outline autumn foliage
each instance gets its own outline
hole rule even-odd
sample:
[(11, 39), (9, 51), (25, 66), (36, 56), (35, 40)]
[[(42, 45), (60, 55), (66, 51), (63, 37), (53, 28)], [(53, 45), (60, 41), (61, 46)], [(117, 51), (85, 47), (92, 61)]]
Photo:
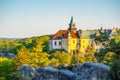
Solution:
[(20, 70), (19, 69), (22, 64), (28, 64), (33, 66), (34, 67), (47, 66), (48, 66), (50, 62), (48, 58), (49, 58), (49, 54), (48, 54), (44, 52), (36, 53), (31, 52), (25, 48), (22, 48), (18, 53), (16, 57), (14, 59), (16, 70)]

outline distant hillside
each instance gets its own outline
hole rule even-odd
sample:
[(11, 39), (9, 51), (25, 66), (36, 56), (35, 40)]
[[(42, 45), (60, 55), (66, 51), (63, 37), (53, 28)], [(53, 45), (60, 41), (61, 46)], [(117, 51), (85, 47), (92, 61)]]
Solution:
[(6, 38), (0, 37), (0, 40), (19, 40), (24, 38)]
[(41, 51), (46, 52), (50, 51), (49, 50), (49, 35), (43, 35), (41, 36), (37, 36), (26, 38), (0, 38), (0, 52), (4, 53), (8, 53), (9, 52), (17, 54), (18, 51), (22, 48), (26, 48), (26, 49), (31, 51), (32, 52), (43, 52)]
[(35, 38), (39, 38), (44, 36), (48, 36), (49, 38), (50, 35), (54, 35), (53, 34), (49, 34), (47, 35), (35, 36), (31, 37), (21, 38), (10, 38), (4, 37), (0, 37), (0, 40), (19, 40), (26, 39)]

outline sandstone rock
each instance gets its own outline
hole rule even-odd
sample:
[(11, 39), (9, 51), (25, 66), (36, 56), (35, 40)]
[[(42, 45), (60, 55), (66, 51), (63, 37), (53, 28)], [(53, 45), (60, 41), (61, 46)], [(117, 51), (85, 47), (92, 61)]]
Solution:
[(15, 57), (15, 54), (11, 53), (8, 53), (7, 56), (7, 58), (11, 59)]
[(46, 67), (36, 69), (36, 73), (35, 74), (34, 80), (75, 80), (75, 73), (72, 72), (67, 70), (59, 70), (50, 66)]
[(77, 69), (77, 75), (76, 80), (110, 80), (110, 78), (108, 72), (110, 69), (110, 67), (106, 65), (99, 63), (92, 63), (88, 62), (84, 64), (79, 66), (75, 69)]
[(34, 77), (35, 72), (35, 68), (34, 68), (29, 65), (25, 64), (21, 66), (19, 71), (19, 75), (20, 73), (22, 77), (28, 79), (26, 80), (31, 79)]
[(27, 79), (32, 80), (110, 80), (110, 78), (108, 74), (108, 72), (110, 69), (110, 67), (106, 65), (99, 63), (92, 63), (88, 62), (84, 64), (80, 64), (75, 68), (74, 69), (73, 73), (72, 71), (60, 68), (60, 70), (51, 66), (43, 67), (38, 68), (36, 69), (28, 65), (22, 65), (19, 72), (22, 76), (22, 77), (26, 77), (26, 80), (29, 80)]
[(6, 53), (0, 53), (0, 57), (5, 57)]

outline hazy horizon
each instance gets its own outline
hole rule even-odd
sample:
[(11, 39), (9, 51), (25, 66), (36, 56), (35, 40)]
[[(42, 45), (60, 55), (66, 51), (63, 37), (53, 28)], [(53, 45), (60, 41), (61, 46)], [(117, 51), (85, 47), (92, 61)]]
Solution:
[(58, 30), (63, 29), (68, 29), (71, 16), (73, 16), (74, 20), (74, 21), (76, 24), (77, 29), (84, 29), (82, 30), (91, 29), (97, 29), (101, 27), (109, 29), (110, 28), (115, 27), (120, 28), (120, 0), (0, 0), (0, 37), (17, 38), (21, 38), (37, 36), (45, 35), (49, 34), (53, 34), (57, 32)]

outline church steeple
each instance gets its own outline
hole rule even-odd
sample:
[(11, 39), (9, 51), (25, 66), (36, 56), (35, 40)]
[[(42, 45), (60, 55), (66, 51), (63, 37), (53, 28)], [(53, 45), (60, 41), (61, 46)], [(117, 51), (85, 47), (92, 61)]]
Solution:
[(71, 16), (71, 20), (70, 21), (68, 30), (72, 31), (76, 33), (76, 25), (73, 21), (73, 16)]
[(73, 16), (71, 16), (71, 20), (70, 23), (73, 23)]

